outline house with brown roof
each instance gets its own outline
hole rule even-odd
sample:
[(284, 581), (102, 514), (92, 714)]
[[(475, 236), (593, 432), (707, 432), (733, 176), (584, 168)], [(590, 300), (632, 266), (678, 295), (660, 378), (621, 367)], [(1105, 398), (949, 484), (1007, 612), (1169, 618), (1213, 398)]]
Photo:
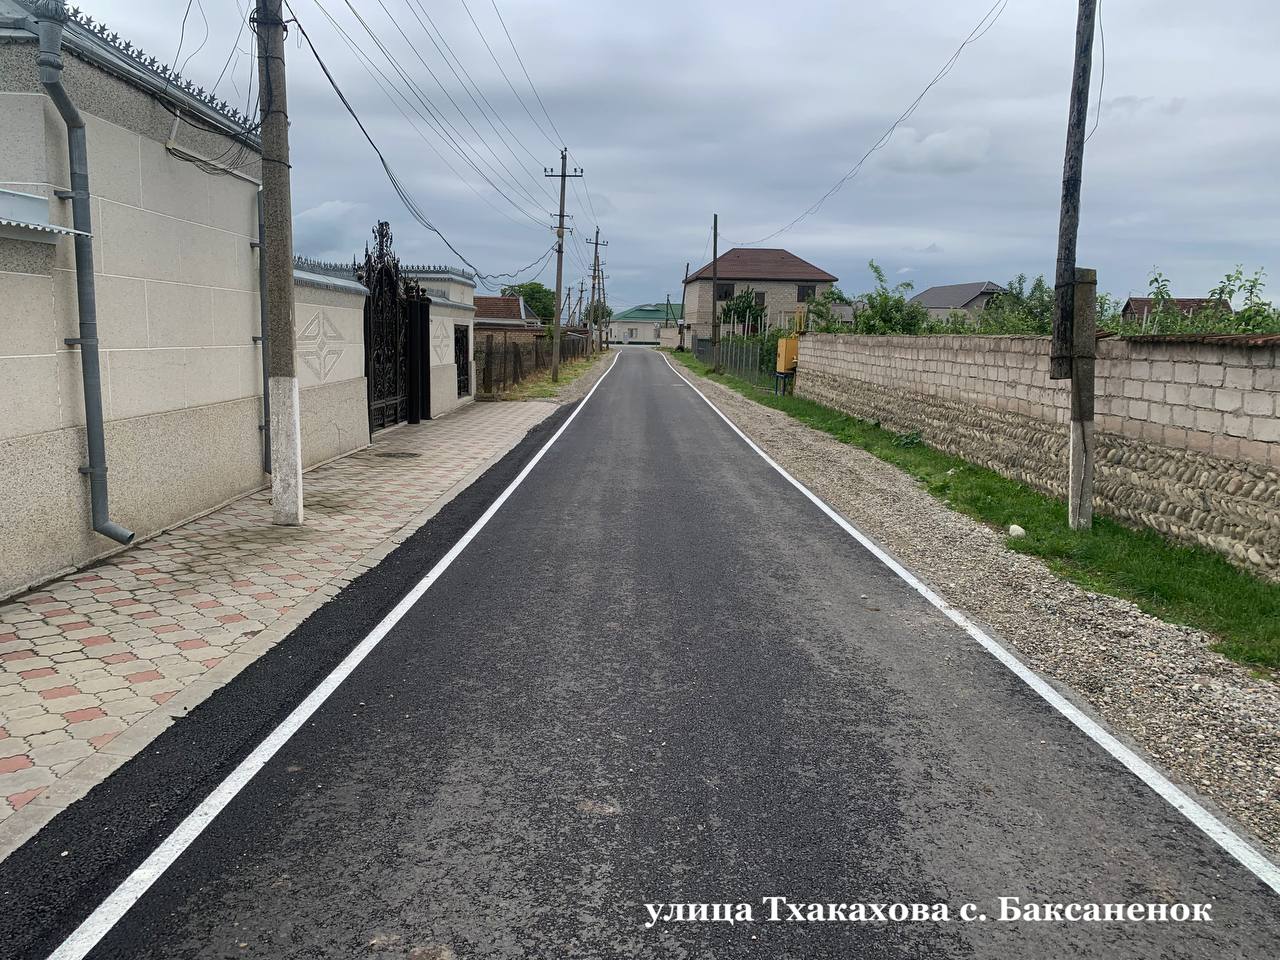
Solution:
[[(1219, 308), (1231, 313), (1232, 308), (1229, 302), (1214, 298), (1171, 298), (1169, 302), (1174, 309), (1185, 315), (1190, 316), (1206, 308)], [(1146, 321), (1154, 311), (1156, 300), (1150, 297), (1129, 297), (1122, 308), (1122, 318), (1127, 321), (1142, 322)]]
[(475, 319), (477, 324), (512, 327), (541, 326), (541, 321), (531, 313), (521, 296), (486, 296), (476, 295), (474, 301), (476, 310)]
[(752, 290), (758, 304), (764, 308), (767, 326), (778, 326), (789, 322), (804, 303), (831, 288), (837, 277), (783, 249), (734, 248), (720, 255), (715, 262), (717, 276), (713, 291), (712, 264), (708, 263), (685, 280), (685, 323), (694, 325), (701, 337), (707, 335), (713, 317), (712, 303), (722, 304), (748, 288)]

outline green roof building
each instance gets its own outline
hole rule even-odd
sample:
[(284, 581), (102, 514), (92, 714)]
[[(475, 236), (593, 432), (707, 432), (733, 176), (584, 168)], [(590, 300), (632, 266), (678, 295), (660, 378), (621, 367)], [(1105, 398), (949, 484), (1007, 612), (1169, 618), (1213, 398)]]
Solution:
[[(683, 323), (681, 303), (669, 303), (637, 304), (610, 317), (608, 334), (610, 342), (618, 344), (665, 344), (666, 340), (677, 335), (679, 326)], [(663, 329), (669, 331), (664, 337)]]

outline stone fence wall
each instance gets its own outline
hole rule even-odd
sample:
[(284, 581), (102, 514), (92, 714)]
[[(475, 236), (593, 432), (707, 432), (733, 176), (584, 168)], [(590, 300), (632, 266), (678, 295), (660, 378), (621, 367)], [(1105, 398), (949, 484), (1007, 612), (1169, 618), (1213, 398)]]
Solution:
[[(1270, 580), (1280, 578), (1280, 338), (1171, 337), (1103, 340), (1098, 343), (1095, 508), (1129, 524), (1151, 527), (1170, 537), (1207, 546)], [(919, 431), (926, 443), (1062, 498), (1066, 494), (1068, 384), (1048, 378), (1048, 337), (953, 336), (901, 337), (810, 335), (801, 338), (796, 391), (801, 395), (898, 432)]]

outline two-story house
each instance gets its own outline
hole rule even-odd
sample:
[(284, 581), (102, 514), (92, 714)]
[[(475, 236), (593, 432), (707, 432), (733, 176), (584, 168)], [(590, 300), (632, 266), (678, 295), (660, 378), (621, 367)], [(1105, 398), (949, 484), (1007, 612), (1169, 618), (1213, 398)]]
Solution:
[(830, 289), (838, 278), (784, 249), (734, 248), (720, 255), (715, 262), (717, 276), (713, 292), (712, 264), (708, 264), (689, 276), (685, 282), (685, 324), (692, 324), (697, 336), (709, 336), (713, 301), (720, 305), (748, 288), (753, 291), (757, 304), (765, 309), (765, 327), (783, 325), (791, 321), (800, 307), (810, 299)]

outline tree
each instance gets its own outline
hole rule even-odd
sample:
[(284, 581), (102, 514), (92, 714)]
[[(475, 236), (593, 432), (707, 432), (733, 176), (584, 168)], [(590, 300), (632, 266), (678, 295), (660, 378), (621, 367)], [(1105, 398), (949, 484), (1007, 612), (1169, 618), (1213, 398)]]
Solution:
[(534, 316), (546, 323), (550, 323), (555, 313), (555, 292), (536, 280), (524, 283), (505, 286), (501, 289), (501, 296), (518, 296), (522, 297), (526, 305)]
[(764, 308), (756, 303), (755, 291), (748, 287), (725, 302), (721, 309), (721, 322), (732, 325), (741, 324), (744, 334), (748, 334), (753, 330), (759, 330), (762, 325), (765, 314)]
[(587, 306), (583, 312), (585, 320), (587, 326), (591, 327), (608, 320), (613, 316), (612, 308), (602, 301), (598, 301)]
[(817, 330), (833, 328), (844, 324), (844, 320), (836, 308), (837, 305), (853, 306), (853, 300), (841, 291), (839, 287), (834, 285), (829, 289), (807, 300), (807, 328)]
[(875, 289), (865, 294), (866, 309), (855, 314), (853, 324), (855, 332), (865, 334), (918, 334), (929, 318), (927, 310), (920, 304), (907, 299), (914, 286), (905, 280), (889, 288), (884, 270), (873, 260), (867, 264), (876, 281)]

